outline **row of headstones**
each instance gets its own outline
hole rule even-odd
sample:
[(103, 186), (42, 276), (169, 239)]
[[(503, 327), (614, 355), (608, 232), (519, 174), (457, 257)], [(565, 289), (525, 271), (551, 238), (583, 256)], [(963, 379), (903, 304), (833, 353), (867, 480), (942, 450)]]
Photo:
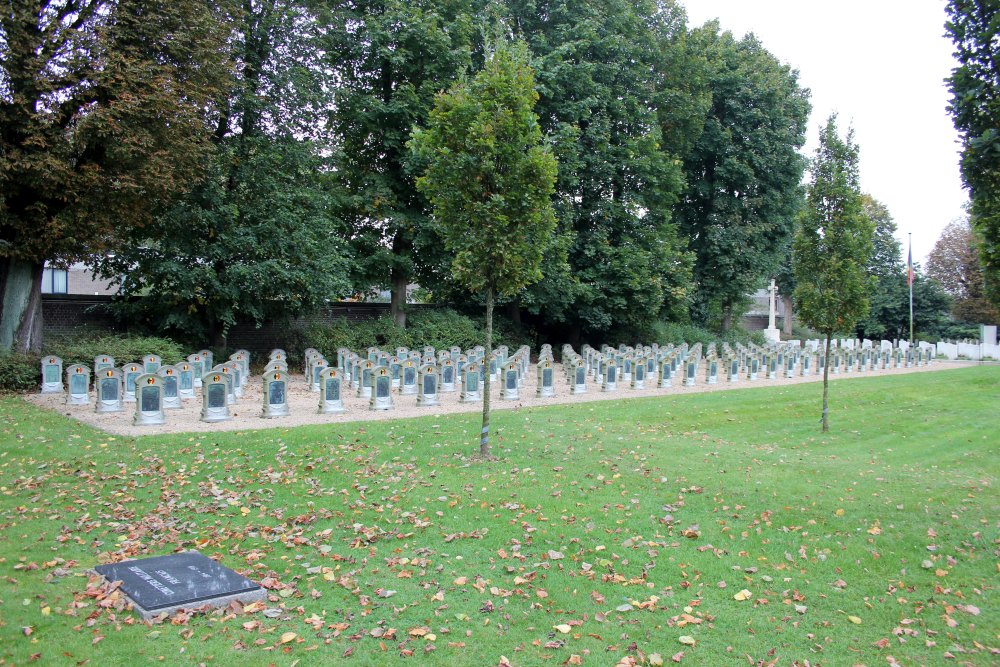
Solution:
[[(135, 425), (163, 424), (165, 420), (165, 410), (182, 408), (182, 400), (196, 398), (196, 388), (202, 388), (202, 421), (219, 421), (228, 418), (228, 409), (241, 395), (249, 374), (249, 353), (243, 349), (231, 355), (228, 362), (212, 367), (212, 352), (205, 350), (188, 356), (187, 361), (174, 365), (163, 365), (159, 355), (146, 355), (142, 362), (126, 364), (116, 369), (114, 357), (100, 354), (93, 362), (93, 388), (96, 395), (95, 411), (104, 414), (124, 411), (124, 403), (136, 402)], [(89, 405), (91, 397), (91, 368), (82, 364), (71, 364), (65, 371), (65, 388), (62, 381), (62, 360), (51, 355), (42, 358), (42, 393), (67, 393), (67, 404)]]

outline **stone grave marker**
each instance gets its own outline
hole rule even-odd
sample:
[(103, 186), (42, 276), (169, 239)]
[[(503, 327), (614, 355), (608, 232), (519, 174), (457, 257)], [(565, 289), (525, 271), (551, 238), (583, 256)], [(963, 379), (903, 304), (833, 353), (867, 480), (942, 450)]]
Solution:
[(204, 375), (202, 379), (202, 402), (201, 421), (211, 423), (225, 421), (230, 419), (227, 396), (228, 390), (226, 374), (220, 371), (214, 371)]
[(794, 355), (787, 355), (785, 362), (785, 376), (789, 379), (795, 377), (795, 365), (796, 361)]
[(371, 410), (391, 410), (394, 406), (391, 394), (392, 384), (392, 374), (389, 368), (383, 366), (379, 366), (372, 370), (371, 379), (371, 393), (369, 405)]
[(640, 390), (645, 389), (646, 365), (644, 361), (640, 362), (635, 362), (632, 368), (631, 388), (635, 390)]
[(124, 386), (123, 397), (123, 401), (131, 403), (136, 401), (136, 378), (144, 372), (142, 364), (137, 363), (130, 363), (122, 366), (120, 370), (122, 375)]
[(516, 361), (512, 360), (505, 365), (503, 372), (503, 384), (502, 399), (507, 400), (519, 400), (519, 385), (518, 380), (519, 366)]
[(287, 400), (287, 388), (288, 376), (286, 371), (271, 371), (264, 374), (262, 379), (263, 385), (263, 395), (262, 418), (276, 418), (290, 415)]
[(698, 360), (697, 357), (691, 357), (685, 361), (685, 371), (684, 386), (693, 386), (696, 384)]
[(266, 599), (266, 589), (196, 551), (178, 553), (96, 566), (94, 570), (108, 582), (121, 581), (121, 590), (132, 603), (134, 608), (147, 622), (163, 614), (170, 615), (181, 609), (192, 609), (205, 606), (224, 607), (235, 601), (247, 603)]
[(163, 378), (153, 373), (144, 373), (136, 378), (136, 396), (137, 400), (134, 421), (134, 425), (160, 425), (165, 423), (165, 417), (163, 407)]
[(575, 395), (587, 393), (586, 383), (587, 373), (587, 369), (584, 361), (582, 360), (572, 367), (572, 386), (571, 393)]
[(197, 354), (201, 356), (203, 361), (203, 367), (206, 373), (214, 367), (214, 356), (212, 352), (208, 349), (204, 349), (197, 352)]
[(539, 362), (537, 370), (537, 380), (536, 397), (555, 397), (554, 378), (554, 369), (552, 360), (547, 359)]
[(671, 366), (672, 362), (670, 357), (666, 357), (660, 360), (659, 369), (658, 388), (670, 388), (672, 385), (672, 370)]
[(711, 385), (717, 384), (718, 382), (719, 360), (715, 357), (710, 357), (706, 359), (706, 384)]
[(451, 393), (456, 391), (456, 368), (454, 363), (449, 355), (440, 362), (440, 383), (439, 390), (443, 393)]
[(122, 373), (116, 368), (105, 368), (95, 374), (95, 388), (97, 396), (95, 411), (99, 413), (110, 413), (121, 412), (123, 408)]
[(341, 371), (331, 366), (323, 369), (320, 375), (320, 394), (318, 412), (322, 414), (335, 414), (345, 412), (346, 408), (343, 403), (342, 394), (346, 379)]
[[(432, 406), (439, 405), (438, 393), (439, 381), (439, 376), (437, 368), (432, 364), (425, 364), (419, 368), (417, 383), (419, 390), (416, 401), (417, 405), (428, 406)], [(405, 368), (404, 370), (404, 380), (405, 378)]]
[(737, 383), (739, 379), (740, 369), (739, 357), (732, 357), (726, 360), (727, 376), (728, 384)]
[(205, 360), (201, 354), (194, 354), (188, 355), (187, 362), (191, 365), (194, 379), (194, 389), (199, 389), (201, 386), (201, 379), (206, 371)]
[(166, 365), (159, 368), (156, 373), (162, 380), (163, 393), (162, 396), (162, 409), (178, 409), (182, 408), (182, 403), (179, 391), (179, 373), (176, 367), (171, 365)]
[(64, 390), (63, 379), (63, 364), (61, 358), (51, 355), (41, 358), (41, 394), (54, 393), (62, 393)]
[(156, 372), (162, 364), (162, 359), (157, 355), (146, 355), (143, 360), (144, 373), (148, 374)]
[(605, 365), (602, 381), (602, 392), (613, 392), (617, 390), (617, 379), (618, 369), (616, 365), (610, 361)]
[(287, 361), (287, 355), (284, 349), (277, 348), (271, 350), (268, 357), (270, 361)]
[(66, 403), (70, 405), (89, 405), (90, 372), (90, 368), (81, 364), (76, 364), (68, 367), (66, 371), (67, 397)]
[(755, 355), (748, 360), (748, 381), (755, 381), (758, 379), (759, 365), (759, 358)]
[(366, 351), (366, 355), (368, 360), (374, 363), (378, 362), (380, 352), (379, 348), (375, 347), (369, 347)]
[(357, 396), (361, 398), (371, 398), (372, 394), (371, 390), (372, 380), (372, 375), (378, 367), (375, 362), (368, 360), (360, 363), (359, 376), (359, 384), (357, 392)]
[(399, 387), (401, 395), (413, 395), (418, 394), (418, 367), (415, 361), (411, 359), (407, 359), (402, 362), (400, 371), (401, 377)]
[(324, 358), (314, 359), (314, 360), (310, 368), (311, 374), (309, 381), (310, 391), (318, 393), (320, 390), (320, 376), (323, 370), (329, 366), (328, 361)]
[(390, 357), (388, 366), (390, 370), (393, 388), (399, 388), (401, 385), (401, 372), (402, 360), (396, 356)]
[(178, 372), (178, 392), (182, 400), (190, 400), (195, 398), (194, 368), (187, 361), (176, 365)]
[(474, 362), (466, 362), (461, 372), (462, 378), (462, 389), (460, 395), (460, 402), (467, 403), (482, 401), (481, 384), (480, 376), (481, 376), (480, 366)]
[(270, 361), (266, 366), (263, 372), (266, 373), (274, 371), (279, 371), (288, 374), (288, 367), (286, 362), (282, 361)]
[(812, 353), (804, 353), (801, 358), (801, 371), (800, 369), (801, 376), (809, 376), (811, 373), (811, 368), (810, 368)]
[(97, 372), (106, 368), (115, 368), (115, 359), (108, 355), (98, 355), (94, 360), (93, 368), (94, 370), (94, 376), (97, 377)]

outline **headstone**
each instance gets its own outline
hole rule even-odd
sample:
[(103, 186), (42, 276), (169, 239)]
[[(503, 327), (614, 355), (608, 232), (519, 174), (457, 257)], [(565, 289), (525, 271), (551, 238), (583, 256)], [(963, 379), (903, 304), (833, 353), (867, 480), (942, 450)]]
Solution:
[(572, 386), (571, 393), (575, 395), (587, 393), (586, 384), (587, 370), (584, 362), (581, 362), (572, 367)]
[(271, 350), (269, 354), (269, 361), (287, 361), (287, 355), (284, 349), (277, 348)]
[(41, 377), (42, 375), (41, 390), (41, 394), (54, 393), (62, 393), (64, 390), (63, 379), (62, 360), (58, 357), (50, 355), (41, 359)]
[(727, 364), (728, 374), (728, 381), (730, 384), (738, 382), (740, 370), (740, 363), (738, 358), (735, 357), (728, 359)]
[(189, 400), (195, 398), (194, 370), (191, 364), (186, 361), (176, 365), (178, 372), (178, 392), (182, 400)]
[(124, 593), (144, 620), (150, 621), (163, 614), (170, 615), (181, 609), (191, 609), (205, 606), (224, 607), (235, 601), (249, 603), (266, 599), (266, 589), (196, 551), (190, 551), (166, 555), (95, 566), (95, 571), (109, 582), (122, 581), (120, 590)]
[(212, 423), (229, 420), (230, 416), (227, 397), (228, 389), (225, 374), (220, 371), (207, 373), (202, 379), (202, 402), (201, 421)]
[(266, 373), (274, 371), (279, 371), (288, 374), (288, 366), (286, 362), (282, 361), (270, 361), (265, 367), (263, 372)]
[(144, 373), (136, 378), (136, 410), (134, 420), (134, 425), (160, 425), (165, 423), (165, 417), (163, 407), (163, 378), (153, 373)]
[(635, 390), (640, 390), (645, 389), (646, 365), (644, 360), (636, 361), (632, 367), (631, 388)]
[(719, 362), (717, 358), (711, 357), (706, 360), (706, 384), (713, 385), (718, 383), (718, 376)]
[(136, 378), (144, 372), (142, 365), (137, 363), (129, 363), (121, 367), (121, 372), (124, 386), (123, 395), (124, 402), (136, 402)]
[(148, 374), (156, 372), (162, 364), (162, 359), (157, 355), (146, 355), (143, 359), (144, 373)]
[(759, 360), (756, 356), (752, 356), (748, 362), (748, 381), (755, 381), (758, 379), (759, 367)]
[(450, 355), (442, 361), (440, 365), (440, 382), (439, 391), (443, 393), (451, 393), (456, 391), (456, 375), (457, 371), (454, 363)]
[(667, 357), (660, 360), (659, 375), (657, 386), (660, 388), (670, 388), (672, 385), (672, 362), (671, 358)]
[(195, 353), (188, 356), (187, 361), (191, 366), (193, 374), (193, 388), (198, 390), (201, 386), (201, 379), (206, 371), (205, 361), (203, 355)]
[(437, 369), (433, 364), (426, 364), (420, 367), (418, 375), (417, 384), (419, 390), (416, 401), (417, 405), (428, 406), (432, 406), (439, 405), (438, 393), (439, 381), (439, 377)]
[(95, 377), (97, 377), (97, 372), (106, 368), (115, 368), (115, 359), (108, 355), (99, 355), (94, 358), (93, 370), (94, 368)]
[(123, 407), (122, 372), (114, 368), (105, 368), (95, 374), (95, 388), (97, 396), (95, 411), (99, 413), (108, 413), (121, 412)]
[(274, 418), (290, 415), (287, 400), (287, 393), (288, 373), (283, 371), (271, 371), (264, 374), (262, 379), (263, 385), (263, 395), (262, 418)]
[(372, 384), (372, 373), (378, 368), (374, 361), (368, 360), (360, 363), (359, 378), (359, 384), (357, 392), (357, 396), (363, 398), (371, 398), (372, 394), (371, 390)]
[(402, 360), (397, 356), (390, 357), (388, 366), (390, 370), (393, 388), (397, 388), (401, 387), (401, 374)]
[(203, 361), (203, 368), (206, 374), (214, 365), (214, 357), (212, 352), (208, 349), (204, 349), (197, 352), (197, 354), (201, 356)]
[(505, 365), (502, 376), (503, 380), (502, 398), (505, 400), (519, 400), (519, 391), (518, 380), (519, 366), (517, 362), (511, 361)]
[(479, 364), (472, 362), (467, 362), (462, 369), (462, 390), (460, 394), (460, 402), (464, 403), (477, 402), (482, 401), (481, 384), (480, 377), (481, 373)]
[(417, 380), (418, 368), (417, 364), (411, 359), (407, 359), (401, 363), (400, 395), (411, 395), (418, 394), (418, 384)]
[(66, 403), (70, 405), (89, 405), (90, 368), (81, 364), (68, 367), (66, 372), (67, 394), (67, 399)]
[(554, 372), (553, 361), (547, 360), (538, 362), (536, 397), (555, 397), (554, 378)]
[(694, 386), (696, 383), (698, 361), (697, 356), (693, 358), (689, 358), (685, 363), (685, 386)]
[(323, 369), (320, 376), (320, 395), (318, 412), (322, 414), (335, 414), (345, 412), (345, 409), (342, 398), (342, 392), (345, 379), (343, 373), (337, 369), (332, 367), (328, 367)]
[(162, 378), (163, 395), (162, 396), (162, 405), (163, 409), (178, 409), (182, 408), (182, 403), (179, 391), (179, 373), (176, 367), (171, 365), (162, 366), (156, 371), (156, 375)]
[(811, 375), (811, 367), (810, 369), (812, 353), (807, 353), (802, 356), (801, 361), (801, 370), (800, 372), (803, 377)]
[(371, 410), (391, 410), (394, 406), (391, 394), (392, 384), (392, 379), (391, 370), (383, 366), (380, 366), (372, 370), (371, 377), (371, 393), (369, 405)]
[(789, 354), (785, 361), (786, 378), (793, 378), (795, 375), (795, 357)]
[(324, 368), (329, 367), (329, 362), (324, 358), (314, 360), (311, 366), (311, 376), (309, 379), (309, 383), (310, 391), (319, 393), (320, 389), (320, 376)]
[(613, 392), (617, 390), (617, 366), (613, 363), (607, 363), (606, 368), (605, 366), (602, 382), (602, 392)]

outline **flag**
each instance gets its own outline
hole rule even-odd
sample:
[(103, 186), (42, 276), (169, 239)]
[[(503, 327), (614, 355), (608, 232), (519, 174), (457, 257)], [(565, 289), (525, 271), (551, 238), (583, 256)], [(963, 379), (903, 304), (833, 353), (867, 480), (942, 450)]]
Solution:
[(914, 282), (915, 278), (915, 274), (913, 269), (912, 256), (912, 243), (909, 248), (907, 264), (908, 274), (908, 285), (912, 286)]

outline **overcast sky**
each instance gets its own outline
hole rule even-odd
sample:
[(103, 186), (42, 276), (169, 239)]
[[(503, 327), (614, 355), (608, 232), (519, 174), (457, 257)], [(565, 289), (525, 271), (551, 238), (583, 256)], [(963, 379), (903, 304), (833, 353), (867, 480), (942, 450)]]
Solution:
[(954, 66), (951, 41), (944, 36), (945, 0), (848, 0), (828, 1), (778, 0), (680, 0), (686, 7), (691, 27), (716, 18), (737, 37), (752, 31), (774, 56), (800, 71), (800, 84), (811, 90), (812, 109), (805, 152), (811, 157), (818, 142), (818, 128), (835, 111), (842, 134), (851, 123), (859, 147), (862, 188), (887, 206), (896, 222), (905, 262), (907, 233), (913, 233), (913, 261), (923, 264), (944, 226), (963, 214), (962, 206), (968, 199), (960, 181), (958, 137), (946, 108), (950, 95), (943, 80)]

